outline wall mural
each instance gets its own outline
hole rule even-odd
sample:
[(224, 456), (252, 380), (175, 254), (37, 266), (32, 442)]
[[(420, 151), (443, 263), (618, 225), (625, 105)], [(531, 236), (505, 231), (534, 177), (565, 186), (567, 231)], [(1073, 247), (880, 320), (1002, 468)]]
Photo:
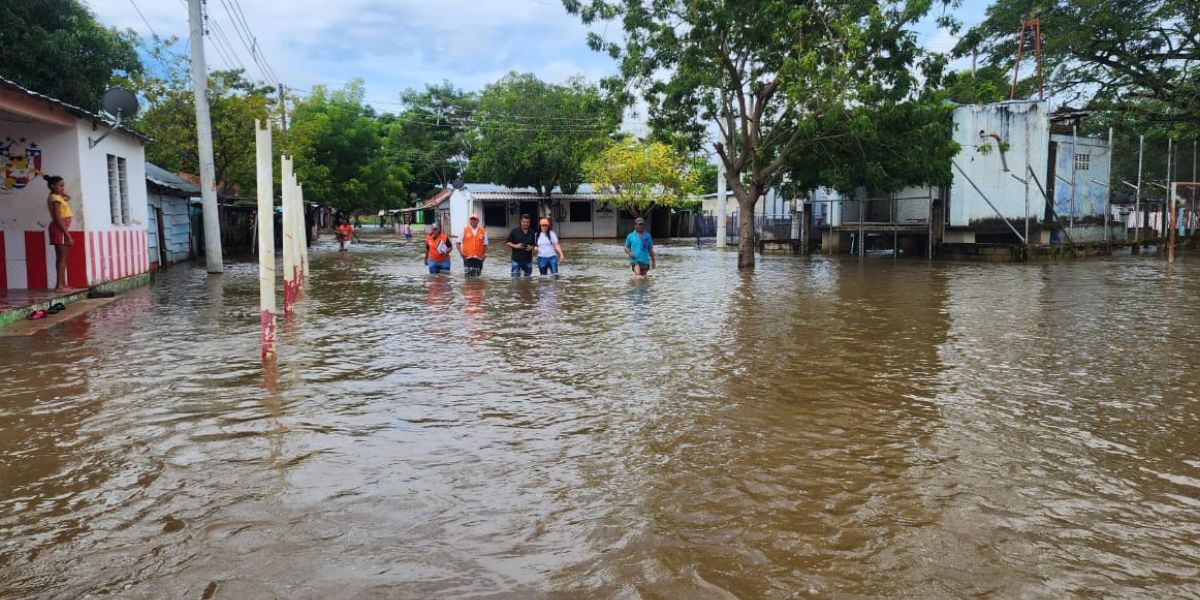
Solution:
[(23, 189), (33, 180), (42, 175), (42, 151), (37, 144), (24, 138), (13, 138), (9, 137), (0, 142), (0, 193), (10, 193), (15, 190)]

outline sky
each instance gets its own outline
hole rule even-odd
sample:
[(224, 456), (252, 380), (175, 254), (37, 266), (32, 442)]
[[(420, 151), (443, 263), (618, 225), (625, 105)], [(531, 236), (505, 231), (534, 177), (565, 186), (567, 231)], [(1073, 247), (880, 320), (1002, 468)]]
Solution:
[[(531, 72), (546, 81), (561, 82), (577, 74), (593, 81), (617, 73), (615, 60), (586, 46), (587, 28), (563, 9), (559, 0), (367, 0), (294, 0), (280, 1), (244, 0), (207, 0), (211, 34), (206, 42), (206, 56), (211, 69), (244, 65), (253, 77), (266, 80), (246, 46), (256, 46), (280, 82), (295, 90), (309, 90), (318, 83), (337, 88), (355, 77), (364, 79), (368, 102), (381, 111), (399, 111), (399, 92), (446, 80), (465, 90), (478, 90), (510, 71)], [(142, 35), (188, 37), (186, 0), (85, 0), (102, 24), (135, 30)], [(918, 29), (921, 45), (937, 51), (948, 51), (957, 39), (948, 32), (937, 28), (931, 15)], [(965, 0), (954, 14), (968, 27), (981, 19), (987, 0)], [(618, 24), (594, 29), (608, 39), (620, 39)], [(249, 33), (244, 44), (234, 24), (244, 22)], [(182, 40), (178, 49), (187, 52)], [(232, 51), (221, 38), (222, 31)]]

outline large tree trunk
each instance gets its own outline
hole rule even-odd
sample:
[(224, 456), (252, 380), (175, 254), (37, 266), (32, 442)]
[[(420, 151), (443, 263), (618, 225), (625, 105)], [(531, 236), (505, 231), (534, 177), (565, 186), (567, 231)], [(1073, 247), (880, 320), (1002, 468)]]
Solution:
[(735, 190), (739, 206), (738, 217), (738, 268), (752, 270), (755, 266), (754, 225), (754, 209), (760, 194), (754, 188), (748, 189)]

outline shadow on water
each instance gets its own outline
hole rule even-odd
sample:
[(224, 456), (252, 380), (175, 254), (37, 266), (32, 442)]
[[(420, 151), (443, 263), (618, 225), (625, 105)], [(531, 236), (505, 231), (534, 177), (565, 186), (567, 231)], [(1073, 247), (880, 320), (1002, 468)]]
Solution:
[(310, 285), (292, 320), (280, 327), (279, 363), (265, 375), (258, 358), (258, 298), (255, 265), (235, 262), (218, 278), (184, 265), (88, 316), (28, 337), (0, 341), (0, 596), (428, 597), (537, 596), (653, 597), (1195, 595), (1200, 561), (1200, 475), (1196, 361), (1200, 354), (1200, 286), (1189, 254), (1172, 271), (1148, 257), (1033, 265), (982, 265), (764, 257), (754, 274), (737, 273), (734, 253), (663, 243), (658, 270), (634, 279), (617, 242), (568, 242), (562, 278), (510, 279), (505, 255), (490, 259), (479, 279), (427, 275), (415, 248), (381, 235), (340, 254), (328, 243), (313, 249)]

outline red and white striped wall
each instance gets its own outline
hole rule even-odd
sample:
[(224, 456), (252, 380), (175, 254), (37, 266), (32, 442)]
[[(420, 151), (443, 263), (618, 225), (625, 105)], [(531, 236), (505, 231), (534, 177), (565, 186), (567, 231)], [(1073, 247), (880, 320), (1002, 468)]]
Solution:
[[(74, 244), (68, 257), (67, 278), (70, 287), (81, 288), (138, 275), (149, 271), (148, 241), (146, 232), (135, 230), (110, 230), (106, 231), (71, 231)], [(0, 272), (0, 289), (45, 289), (55, 285), (54, 259), (55, 253), (49, 242), (47, 230), (32, 231), (0, 231), (0, 262), (4, 267)]]

